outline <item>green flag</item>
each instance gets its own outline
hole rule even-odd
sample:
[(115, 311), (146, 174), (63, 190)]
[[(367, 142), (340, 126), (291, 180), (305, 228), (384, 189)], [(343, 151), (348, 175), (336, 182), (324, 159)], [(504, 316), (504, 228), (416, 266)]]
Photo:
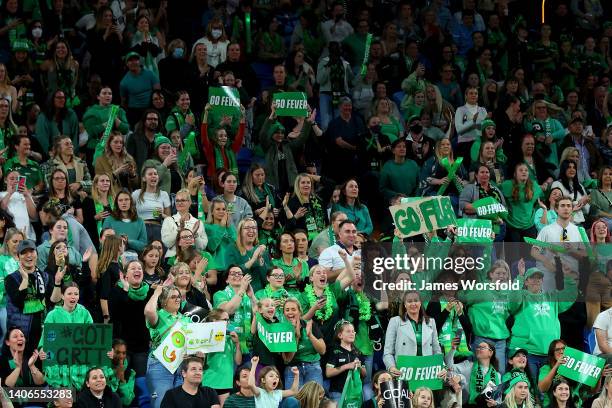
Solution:
[(355, 368), (348, 373), (345, 383), (340, 401), (337, 408), (360, 408), (362, 405), (362, 383), (359, 368)]
[(529, 244), (542, 248), (546, 248), (556, 252), (563, 253), (567, 252), (566, 248), (560, 245), (555, 244), (537, 240), (529, 237), (524, 237), (524, 241)]
[(295, 330), (292, 324), (287, 322), (277, 323), (268, 323), (258, 312), (257, 317), (257, 330), (260, 339), (268, 349), (270, 352), (297, 352), (297, 345), (295, 335)]
[(223, 115), (232, 115), (240, 113), (240, 102), (239, 93), (236, 88), (225, 86), (213, 87), (209, 88), (209, 102), (212, 107), (213, 112), (222, 114)]
[(493, 240), (492, 237), (493, 232), (492, 227), (492, 223), (490, 220), (470, 219), (463, 218), (461, 219), (457, 219), (457, 237), (456, 242), (461, 243), (489, 243)]
[(560, 366), (558, 370), (559, 374), (567, 378), (586, 385), (592, 388), (596, 385), (602, 373), (605, 364), (605, 360), (599, 357), (591, 355), (569, 347), (566, 347), (564, 354), (567, 359), (566, 363)]
[(306, 117), (308, 116), (308, 106), (306, 94), (302, 92), (282, 92), (273, 94), (273, 102), (276, 109), (275, 111), (277, 116)]
[(87, 324), (65, 323), (47, 323), (44, 327), (43, 349), (47, 354), (47, 359), (43, 361), (45, 366), (70, 365), (105, 366), (111, 367), (111, 361), (106, 354), (112, 349), (112, 325), (108, 324)]
[(478, 216), (478, 218), (489, 219), (494, 220), (498, 218), (506, 218), (508, 213), (507, 208), (502, 204), (498, 202), (495, 198), (491, 197), (486, 197), (481, 199), (477, 200), (472, 203), (473, 208), (475, 209)]
[(96, 145), (93, 158), (93, 164), (95, 165), (97, 158), (103, 154), (107, 141), (114, 126), (115, 119), (116, 119), (119, 109), (119, 105), (112, 105), (108, 120), (107, 119), (106, 127), (101, 138)]
[(408, 382), (410, 390), (413, 391), (420, 387), (427, 387), (433, 390), (438, 390), (443, 388), (443, 381), (436, 376), (444, 368), (443, 355), (439, 354), (430, 356), (396, 356), (396, 363), (397, 367), (401, 372), (400, 379)]

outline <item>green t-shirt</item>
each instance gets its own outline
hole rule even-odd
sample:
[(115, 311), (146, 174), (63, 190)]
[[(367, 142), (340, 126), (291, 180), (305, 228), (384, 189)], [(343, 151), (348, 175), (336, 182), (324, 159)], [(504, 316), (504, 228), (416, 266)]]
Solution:
[(7, 303), (7, 299), (5, 296), (5, 278), (10, 274), (18, 270), (19, 268), (19, 263), (11, 256), (5, 255), (1, 255), (0, 258), (0, 308), (5, 307)]
[(508, 206), (508, 213), (507, 224), (514, 228), (524, 230), (534, 225), (534, 221), (535, 205), (538, 199), (542, 197), (542, 191), (540, 187), (537, 183), (532, 183), (533, 187), (533, 194), (530, 200), (527, 201), (525, 197), (525, 184), (519, 184), (519, 198), (517, 202), (512, 199), (513, 184), (513, 180), (507, 180), (502, 183), (501, 188)]
[[(314, 348), (313, 344), (308, 337), (306, 333), (306, 322), (302, 321), (302, 326), (301, 335), (297, 345), (297, 351), (294, 356), (289, 365), (300, 363), (308, 363), (320, 361), (321, 357)], [(318, 338), (322, 338), (323, 335), (317, 325), (313, 323), (313, 335)]]
[[(236, 332), (240, 339), (241, 349), (242, 353), (249, 353), (252, 337), (250, 329), (251, 328), (252, 310), (250, 298), (245, 294), (242, 298), (240, 305), (230, 317), (228, 329)], [(215, 308), (219, 308), (223, 304), (230, 301), (235, 295), (234, 289), (228, 285), (225, 289), (214, 294), (213, 299), (213, 304)]]
[(235, 365), (234, 362), (236, 347), (231, 337), (227, 336), (224, 351), (222, 352), (210, 353), (207, 355), (206, 364), (202, 381), (202, 385), (215, 389), (226, 389), (233, 388), (233, 378)]
[(26, 176), (26, 187), (31, 190), (32, 189), (43, 181), (43, 176), (39, 165), (35, 162), (31, 160), (27, 159), (26, 165), (22, 165), (19, 160), (16, 156), (6, 161), (3, 168), (5, 175), (12, 171), (17, 171), (20, 176)]
[(224, 403), (223, 408), (255, 408), (255, 399), (253, 396), (249, 397), (242, 396), (235, 394), (231, 394)]
[[(300, 280), (303, 281), (307, 279), (309, 275), (309, 270), (307, 262), (300, 260), (297, 258), (293, 258), (292, 262), (289, 266), (283, 262), (282, 258), (277, 259), (273, 259), (271, 264), (276, 267), (282, 269), (286, 277), (290, 275), (291, 276), (296, 276), (296, 269), (300, 270), (299, 271)], [(297, 280), (293, 278), (286, 280), (285, 285), (292, 296), (296, 296), (300, 293), (295, 286), (297, 285)], [(298, 264), (301, 266), (298, 268)]]

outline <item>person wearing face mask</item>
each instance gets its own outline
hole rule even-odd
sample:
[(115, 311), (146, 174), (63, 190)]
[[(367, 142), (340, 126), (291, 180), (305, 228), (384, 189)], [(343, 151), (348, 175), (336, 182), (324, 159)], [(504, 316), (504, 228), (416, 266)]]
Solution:
[(227, 59), (227, 51), (229, 43), (222, 21), (218, 18), (213, 18), (208, 24), (206, 34), (206, 36), (198, 41), (205, 44), (208, 52), (207, 55), (209, 65), (216, 67)]
[(30, 28), (28, 34), (28, 40), (32, 50), (33, 57), (34, 63), (36, 67), (40, 66), (46, 58), (47, 51), (49, 47), (48, 42), (44, 40), (43, 35), (43, 26), (41, 20), (33, 20), (30, 24)]
[(192, 76), (192, 70), (187, 58), (187, 49), (184, 41), (180, 39), (174, 39), (169, 44), (167, 57), (161, 60), (158, 65), (160, 82), (163, 89), (172, 94), (182, 90), (187, 90), (190, 94), (193, 87)]
[(418, 116), (415, 115), (407, 119), (408, 130), (409, 132), (406, 139), (407, 149), (406, 157), (416, 162), (421, 167), (433, 154), (435, 142), (425, 135), (424, 129)]

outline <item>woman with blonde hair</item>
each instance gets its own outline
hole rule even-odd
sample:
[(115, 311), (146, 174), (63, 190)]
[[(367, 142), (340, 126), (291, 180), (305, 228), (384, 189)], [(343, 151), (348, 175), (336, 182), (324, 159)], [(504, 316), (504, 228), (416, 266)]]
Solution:
[(82, 202), (82, 210), (84, 214), (91, 215), (84, 219), (83, 223), (95, 246), (99, 248), (99, 236), (101, 232), (104, 219), (110, 215), (114, 207), (113, 197), (116, 195), (115, 187), (110, 176), (107, 174), (104, 173), (95, 175), (92, 186), (92, 195), (87, 197)]
[(298, 400), (300, 408), (319, 408), (321, 402), (325, 396), (325, 391), (321, 384), (315, 381), (308, 381), (303, 385), (298, 393), (297, 392), (296, 399)]
[(506, 391), (506, 395), (502, 404), (498, 405), (499, 408), (534, 408), (534, 406), (529, 393), (529, 380), (523, 376), (517, 376), (511, 380)]
[(435, 146), (434, 155), (425, 162), (422, 168), (420, 178), (421, 182), (420, 189), (423, 196), (431, 196), (438, 195), (443, 191), (445, 195), (450, 197), (456, 212), (458, 207), (458, 197), (462, 191), (468, 179), (468, 174), (463, 165), (460, 165), (452, 179), (449, 179), (449, 170), (456, 160), (452, 148), (451, 143), (449, 139), (440, 139)]
[(236, 230), (230, 222), (226, 202), (218, 198), (213, 198), (210, 205), (210, 210), (204, 227), (208, 238), (207, 251), (212, 255), (212, 263), (208, 266), (212, 269), (223, 270), (226, 263), (226, 258), (230, 248), (237, 239)]
[(126, 151), (124, 136), (119, 131), (113, 131), (108, 138), (102, 155), (97, 158), (95, 165), (95, 175), (103, 174), (112, 175), (113, 179), (115, 185), (132, 190), (138, 187), (138, 175), (134, 158)]
[(612, 376), (606, 376), (603, 383), (600, 395), (593, 401), (592, 408), (612, 408)]
[(539, 185), (531, 180), (529, 176), (529, 167), (524, 163), (519, 163), (515, 167), (512, 179), (506, 180), (503, 182), (500, 188), (505, 197), (508, 209), (506, 240), (508, 242), (522, 242), (524, 237), (536, 238), (537, 230), (534, 224), (534, 218), (538, 201), (543, 195), (543, 193)]
[(448, 139), (454, 132), (454, 118), (455, 110), (452, 105), (443, 98), (441, 93), (439, 87), (433, 84), (427, 84), (425, 93), (426, 95), (426, 109), (431, 115), (431, 122), (433, 126), (439, 128), (446, 136)]
[(404, 131), (401, 122), (393, 116), (391, 99), (385, 97), (386, 98), (377, 99), (374, 105), (374, 116), (377, 116), (380, 120), (380, 130), (382, 134), (388, 137), (390, 142), (392, 143), (403, 136)]
[(11, 80), (9, 77), (6, 65), (0, 62), (0, 95), (4, 96), (10, 101), (11, 105), (11, 112), (16, 113), (19, 106), (19, 102), (16, 88), (11, 85)]
[(322, 200), (318, 197), (314, 191), (314, 183), (312, 177), (305, 173), (301, 173), (296, 178), (294, 184), (294, 193), (284, 208), (288, 219), (294, 219), (296, 229), (302, 229), (308, 232), (309, 241), (313, 239), (323, 230), (327, 227), (327, 212)]
[(244, 218), (238, 225), (236, 242), (227, 250), (226, 264), (238, 264), (245, 274), (251, 275), (252, 279), (251, 285), (255, 293), (266, 285), (266, 273), (271, 264), (269, 253), (265, 245), (259, 245), (257, 222), (252, 218)]
[[(7, 148), (12, 142), (13, 137), (18, 134), (18, 128), (13, 119), (11, 109), (11, 100), (5, 95), (0, 95), (0, 150)], [(8, 155), (5, 151), (0, 157), (0, 160), (5, 161)]]

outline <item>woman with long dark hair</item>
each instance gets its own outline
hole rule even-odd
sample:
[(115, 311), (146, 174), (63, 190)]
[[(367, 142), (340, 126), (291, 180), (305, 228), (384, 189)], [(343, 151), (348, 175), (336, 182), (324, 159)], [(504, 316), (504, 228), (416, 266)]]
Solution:
[(66, 106), (66, 96), (63, 90), (59, 89), (50, 95), (45, 109), (39, 114), (36, 124), (36, 137), (45, 153), (53, 146), (55, 138), (59, 135), (67, 135), (72, 141), (74, 146), (78, 146), (76, 150), (78, 153), (79, 139), (79, 121), (75, 112)]
[(95, 278), (94, 280), (97, 284), (97, 292), (102, 313), (102, 318), (106, 324), (110, 319), (110, 310), (108, 305), (108, 301), (112, 288), (116, 285), (120, 278), (121, 270), (119, 263), (119, 258), (122, 254), (124, 250), (124, 243), (121, 237), (114, 235), (106, 237), (100, 256), (95, 273)]
[(98, 408), (102, 406), (105, 408), (122, 408), (122, 404), (118, 395), (112, 391), (109, 385), (107, 385), (107, 379), (102, 368), (94, 367), (88, 370), (85, 376), (85, 381), (81, 391), (78, 395), (75, 405), (75, 408)]
[(76, 87), (78, 80), (79, 64), (72, 54), (68, 41), (64, 39), (60, 39), (52, 45), (49, 53), (50, 57), (40, 66), (41, 78), (43, 89), (46, 89), (48, 93), (52, 93), (58, 90), (62, 90), (66, 97), (67, 106), (71, 107), (79, 104), (76, 98)]
[(126, 248), (140, 253), (147, 243), (147, 233), (144, 222), (138, 215), (136, 209), (134, 202), (130, 193), (126, 191), (120, 191), (115, 197), (114, 201), (115, 205), (110, 217), (105, 218), (101, 229), (112, 228), (116, 234), (124, 236)]
[[(103, 6), (98, 9), (95, 15), (96, 20), (93, 28), (87, 32), (87, 44), (91, 57), (90, 66), (92, 71), (100, 75), (102, 83), (109, 84), (118, 84), (121, 79), (121, 71), (116, 68), (122, 66), (122, 57), (124, 48), (123, 43), (123, 34), (120, 27), (115, 22), (113, 16), (113, 12), (110, 7)], [(114, 91), (119, 91), (118, 86)]]
[(337, 204), (332, 208), (332, 212), (340, 211), (346, 214), (350, 220), (354, 222), (358, 231), (369, 235), (372, 234), (373, 226), (368, 207), (361, 202), (359, 196), (359, 187), (357, 181), (353, 178), (346, 181), (340, 188), (340, 198)]
[(559, 176), (559, 180), (552, 183), (551, 188), (558, 188), (562, 190), (563, 195), (571, 198), (574, 206), (573, 223), (579, 225), (585, 222), (585, 217), (589, 214), (590, 208), (590, 197), (587, 191), (582, 184), (578, 181), (577, 170), (577, 164), (573, 161), (569, 160), (565, 160), (560, 164)]

